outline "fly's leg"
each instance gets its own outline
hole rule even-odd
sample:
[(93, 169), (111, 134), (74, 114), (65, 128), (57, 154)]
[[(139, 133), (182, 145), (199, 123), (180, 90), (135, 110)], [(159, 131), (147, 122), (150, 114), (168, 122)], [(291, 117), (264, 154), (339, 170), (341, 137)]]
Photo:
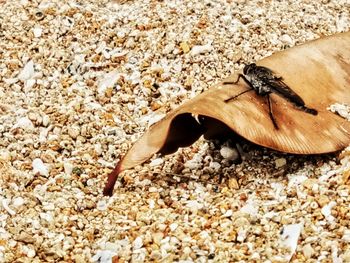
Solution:
[(229, 84), (237, 84), (239, 82), (240, 78), (242, 78), (248, 83), (249, 82), (245, 77), (243, 74), (239, 74), (237, 80), (233, 82), (234, 81), (227, 81), (223, 82), (224, 85)]
[(276, 129), (278, 130), (279, 128), (273, 115), (272, 106), (271, 99), (269, 94), (267, 94), (267, 99), (269, 111), (269, 115), (272, 122), (275, 128)]
[(237, 98), (238, 97), (243, 94), (253, 90), (252, 88), (249, 89), (244, 91), (234, 96), (224, 100), (225, 104), (226, 103)]
[(251, 83), (249, 81), (243, 74), (239, 74), (237, 80), (233, 82), (229, 81), (223, 83), (224, 85), (229, 84), (237, 84), (239, 81), (241, 77), (248, 85), (249, 85), (250, 89), (244, 91), (236, 95), (225, 100), (223, 101), (226, 103), (237, 98), (239, 96), (245, 93), (250, 91), (255, 90), (255, 89)]

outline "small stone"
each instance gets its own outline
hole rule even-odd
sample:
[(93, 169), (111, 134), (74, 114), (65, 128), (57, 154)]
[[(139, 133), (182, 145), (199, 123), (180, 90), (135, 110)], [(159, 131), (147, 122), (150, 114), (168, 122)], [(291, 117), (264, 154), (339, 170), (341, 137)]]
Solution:
[(344, 263), (345, 262), (350, 262), (350, 250), (348, 247), (348, 249), (346, 249), (345, 253), (344, 251), (342, 258)]
[(49, 125), (50, 121), (50, 119), (48, 115), (44, 115), (42, 120), (42, 124), (45, 128), (46, 127)]
[(213, 170), (218, 171), (221, 167), (220, 163), (216, 162), (210, 162), (209, 167), (215, 169)]
[(236, 178), (229, 178), (228, 183), (228, 187), (233, 190), (237, 190), (239, 189), (239, 185)]
[(72, 173), (78, 175), (79, 176), (83, 174), (84, 173), (83, 169), (82, 169), (78, 167), (74, 167), (72, 170)]
[(105, 95), (107, 98), (111, 98), (113, 94), (114, 89), (112, 88), (114, 87), (108, 87), (105, 91)]
[(348, 15), (345, 15), (345, 12), (344, 12), (337, 18), (336, 23), (337, 32), (345, 32), (349, 30), (349, 26), (350, 20)]
[(325, 205), (329, 203), (329, 198), (325, 195), (321, 195), (316, 199), (318, 200), (316, 200), (320, 207), (324, 207)]
[(185, 162), (184, 166), (185, 168), (189, 168), (191, 170), (199, 169), (201, 167), (201, 163), (196, 160), (189, 160)]
[(7, 199), (2, 199), (1, 202), (2, 206), (10, 215), (14, 216), (16, 213), (15, 211), (11, 209), (8, 205), (9, 204), (9, 200)]
[(94, 202), (90, 200), (86, 200), (85, 205), (87, 209), (92, 209), (96, 207), (94, 206), (96, 206)]
[(123, 181), (128, 185), (132, 185), (134, 182), (134, 178), (128, 174), (127, 174), (123, 177)]
[(11, 159), (11, 155), (10, 151), (9, 151), (5, 149), (5, 151), (4, 149), (1, 153), (0, 151), (0, 159), (5, 160), (3, 161), (8, 161), (8, 163)]
[(37, 113), (33, 112), (29, 112), (28, 115), (28, 117), (30, 120), (35, 122), (39, 117)]
[(20, 118), (14, 126), (13, 128), (21, 128), (25, 130), (33, 130), (34, 128), (34, 126), (31, 120), (27, 117), (23, 117), (21, 118)]
[(220, 153), (222, 157), (228, 160), (237, 160), (239, 157), (239, 151), (238, 153), (237, 149), (228, 147), (226, 146), (225, 146), (220, 149)]
[(33, 258), (34, 258), (36, 254), (35, 250), (26, 246), (23, 246), (22, 248), (24, 253), (28, 256), (26, 257)]
[(338, 204), (334, 201), (329, 202), (326, 206), (325, 204), (321, 210), (321, 213), (324, 215), (327, 220), (331, 221), (333, 219), (332, 214), (332, 208)]
[(289, 35), (285, 34), (281, 36), (280, 39), (282, 43), (290, 46), (294, 45), (294, 41), (293, 40)]
[(113, 71), (104, 75), (102, 79), (98, 81), (98, 91), (99, 95), (105, 95), (107, 88), (113, 87), (121, 75), (118, 71)]
[(338, 103), (334, 103), (336, 104), (333, 104), (329, 107), (327, 109), (334, 113), (336, 113), (340, 115), (342, 117), (350, 121), (350, 106), (348, 105)]
[(258, 252), (254, 252), (251, 257), (251, 259), (256, 260), (259, 262), (261, 258), (259, 253)]
[(34, 37), (38, 38), (41, 37), (42, 33), (42, 28), (38, 27), (35, 27), (33, 30)]
[(175, 48), (175, 44), (174, 43), (170, 43), (166, 45), (163, 50), (163, 54), (169, 54), (173, 52)]
[(247, 231), (243, 229), (239, 229), (241, 230), (238, 230), (237, 236), (237, 240), (238, 242), (242, 242), (246, 239), (247, 235)]
[(23, 231), (21, 232), (20, 232), (19, 236), (15, 237), (16, 240), (27, 244), (31, 244), (35, 243), (36, 240), (32, 237), (33, 236)]
[(183, 250), (184, 255), (190, 255), (192, 251), (190, 247), (186, 246)]
[(303, 182), (303, 186), (308, 189), (311, 190), (312, 190), (315, 184), (318, 184), (318, 180), (316, 179), (307, 179)]
[(103, 151), (102, 146), (100, 143), (98, 143), (94, 145), (94, 149), (96, 153), (98, 156), (102, 155)]
[(75, 263), (85, 263), (86, 262), (85, 258), (81, 255), (74, 255), (73, 258)]
[(250, 224), (249, 220), (246, 218), (242, 216), (240, 217), (238, 217), (233, 223), (233, 224), (235, 228), (244, 227), (248, 227)]
[(159, 110), (157, 109), (161, 108), (162, 104), (157, 101), (152, 101), (150, 105), (151, 110), (154, 111)]
[(68, 175), (71, 175), (74, 168), (74, 165), (67, 161), (65, 161), (63, 165), (65, 173)]
[(125, 43), (125, 47), (131, 49), (133, 49), (136, 45), (136, 43), (133, 37), (130, 37), (130, 39), (129, 37)]
[(107, 263), (108, 262), (113, 262), (112, 259), (114, 255), (115, 257), (115, 253), (109, 250), (98, 250), (96, 254), (92, 257), (92, 261), (95, 262)]
[(38, 158), (37, 158), (35, 159), (34, 159), (32, 163), (33, 171), (34, 173), (38, 173), (43, 176), (48, 177), (49, 173), (48, 167), (44, 164), (42, 160)]
[(230, 209), (226, 211), (223, 215), (223, 217), (231, 217), (233, 215), (233, 211)]
[(287, 162), (285, 158), (279, 158), (275, 160), (275, 165), (276, 169), (281, 167), (285, 166)]
[(169, 227), (171, 231), (175, 231), (177, 229), (178, 225), (177, 223), (172, 223)]
[(189, 200), (186, 206), (192, 210), (190, 211), (196, 212), (198, 210), (203, 208), (203, 205), (201, 204), (196, 200), (191, 200), (190, 202)]
[(134, 241), (133, 244), (133, 248), (134, 250), (139, 249), (143, 246), (143, 241), (141, 237), (137, 237)]
[(350, 178), (350, 169), (347, 170), (342, 173), (342, 180), (345, 185), (349, 180)]
[(153, 242), (159, 246), (161, 245), (161, 240), (163, 239), (164, 235), (162, 232), (157, 232), (152, 235)]
[(14, 198), (12, 202), (13, 204), (13, 206), (18, 207), (22, 206), (24, 203), (24, 199), (21, 197), (18, 197)]
[(80, 130), (78, 126), (69, 126), (68, 129), (68, 134), (72, 139), (76, 139), (80, 134)]
[(55, 209), (55, 205), (54, 204), (50, 202), (51, 203), (47, 203), (43, 204), (43, 209), (46, 211), (53, 211)]
[(181, 42), (180, 45), (180, 47), (184, 54), (185, 52), (185, 54), (188, 53), (190, 50), (190, 48), (187, 42), (185, 41), (186, 42)]
[(161, 158), (157, 158), (153, 160), (152, 160), (150, 164), (151, 167), (157, 166), (163, 163), (165, 161)]
[(25, 81), (31, 79), (34, 75), (35, 71), (34, 70), (34, 62), (31, 60), (28, 62), (27, 63), (19, 74), (18, 77), (18, 79), (24, 82)]
[(306, 257), (304, 258), (310, 259), (314, 253), (314, 250), (310, 244), (307, 244), (303, 246), (302, 250), (303, 254)]
[(210, 42), (205, 45), (199, 46), (200, 45), (193, 46), (190, 53), (192, 56), (196, 56), (202, 54), (210, 52), (212, 49), (211, 42)]
[(344, 241), (349, 243), (350, 241), (350, 230), (348, 229), (346, 229), (346, 231), (345, 229), (342, 237), (342, 241), (343, 239)]
[(105, 200), (101, 200), (97, 202), (97, 204), (96, 208), (101, 211), (103, 211), (107, 210), (108, 206), (106, 201)]

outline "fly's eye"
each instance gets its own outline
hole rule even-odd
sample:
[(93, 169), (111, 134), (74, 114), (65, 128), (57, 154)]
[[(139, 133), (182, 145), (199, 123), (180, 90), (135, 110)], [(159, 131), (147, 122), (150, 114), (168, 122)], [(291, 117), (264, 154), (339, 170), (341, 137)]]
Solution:
[(243, 69), (243, 74), (246, 75), (249, 69), (250, 65), (246, 65)]
[(251, 63), (251, 64), (246, 65), (243, 70), (244, 75), (245, 75), (256, 68), (257, 67), (255, 63)]

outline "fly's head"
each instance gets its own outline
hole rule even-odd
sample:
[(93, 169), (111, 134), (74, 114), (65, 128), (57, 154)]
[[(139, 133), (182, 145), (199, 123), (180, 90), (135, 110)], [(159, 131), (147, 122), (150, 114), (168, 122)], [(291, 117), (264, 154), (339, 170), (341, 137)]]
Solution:
[(246, 65), (243, 69), (243, 73), (244, 75), (248, 75), (252, 73), (253, 73), (256, 68), (257, 67), (255, 63), (253, 63)]

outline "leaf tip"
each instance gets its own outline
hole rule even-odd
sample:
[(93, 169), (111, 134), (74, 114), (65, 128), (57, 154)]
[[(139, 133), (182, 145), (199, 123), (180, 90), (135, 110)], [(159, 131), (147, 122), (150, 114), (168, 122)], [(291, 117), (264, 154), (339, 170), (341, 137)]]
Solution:
[(122, 164), (121, 160), (116, 166), (112, 172), (108, 175), (108, 179), (103, 191), (103, 195), (106, 196), (112, 196), (113, 194), (114, 185), (115, 185), (117, 179), (119, 174), (122, 171), (121, 166), (121, 162)]

